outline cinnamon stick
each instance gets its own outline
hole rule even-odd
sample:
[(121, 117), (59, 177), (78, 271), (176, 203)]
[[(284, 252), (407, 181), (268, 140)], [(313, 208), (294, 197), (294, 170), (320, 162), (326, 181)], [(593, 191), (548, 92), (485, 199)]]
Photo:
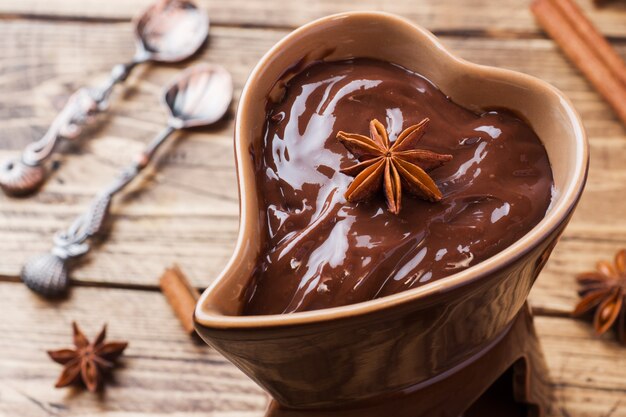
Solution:
[(607, 41), (595, 28), (578, 7), (570, 0), (536, 0), (531, 4), (531, 9), (539, 23), (561, 48), (568, 57), (613, 108), (620, 119), (626, 126), (626, 67), (623, 61)]
[(176, 264), (171, 267), (166, 269), (160, 279), (160, 288), (171, 306), (186, 332), (193, 335), (195, 332), (193, 321), (193, 314), (199, 295), (198, 290), (191, 285), (185, 276)]
[(626, 85), (626, 63), (606, 39), (586, 16), (579, 6), (572, 0), (552, 0), (570, 22), (570, 23), (577, 31), (582, 39), (595, 50), (596, 54), (601, 58), (606, 65), (623, 84)]

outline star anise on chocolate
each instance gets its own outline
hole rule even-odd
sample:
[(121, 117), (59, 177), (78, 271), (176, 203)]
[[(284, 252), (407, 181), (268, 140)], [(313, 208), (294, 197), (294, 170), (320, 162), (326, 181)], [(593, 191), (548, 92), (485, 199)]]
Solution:
[(578, 293), (582, 298), (574, 310), (573, 315), (578, 317), (594, 311), (593, 323), (597, 336), (605, 333), (614, 325), (617, 337), (622, 344), (626, 344), (626, 250), (622, 249), (615, 256), (614, 265), (607, 261), (597, 262), (596, 271), (582, 273), (577, 276), (577, 280), (580, 286)]
[(58, 388), (64, 387), (77, 382), (82, 381), (89, 391), (94, 392), (98, 390), (102, 385), (104, 373), (110, 371), (114, 366), (115, 362), (127, 347), (127, 342), (104, 342), (106, 335), (106, 324), (102, 329), (94, 341), (90, 343), (86, 337), (75, 322), (73, 324), (73, 340), (75, 347), (74, 349), (64, 349), (47, 352), (51, 359), (65, 366), (55, 385)]
[(390, 142), (386, 129), (376, 118), (369, 123), (370, 137), (358, 134), (340, 131), (337, 135), (337, 139), (360, 161), (356, 164), (340, 171), (355, 178), (344, 195), (349, 202), (358, 202), (367, 200), (382, 188), (387, 202), (388, 210), (394, 214), (398, 214), (401, 208), (402, 188), (411, 194), (430, 201), (440, 201), (443, 195), (433, 180), (426, 172), (440, 166), (453, 158), (451, 155), (441, 154), (417, 148), (417, 144), (422, 137), (429, 122), (427, 118), (419, 123), (406, 128), (393, 143)]

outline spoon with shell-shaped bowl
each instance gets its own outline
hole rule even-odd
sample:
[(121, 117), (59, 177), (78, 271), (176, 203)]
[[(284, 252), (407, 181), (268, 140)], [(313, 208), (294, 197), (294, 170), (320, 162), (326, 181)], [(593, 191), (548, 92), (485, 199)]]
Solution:
[(172, 133), (181, 129), (211, 125), (221, 119), (227, 111), (232, 100), (233, 92), (232, 78), (227, 70), (220, 66), (211, 64), (197, 64), (183, 72), (166, 87), (163, 100), (169, 111), (167, 127), (153, 139), (131, 165), (122, 170), (117, 179), (95, 197), (87, 211), (76, 218), (68, 229), (59, 232), (54, 236), (52, 251), (29, 259), (22, 269), (21, 278), (28, 287), (37, 293), (46, 297), (56, 297), (64, 295), (69, 287), (68, 268), (70, 261), (82, 256), (90, 250), (89, 239), (100, 233), (109, 214), (112, 198), (130, 184), (151, 161), (159, 148)]

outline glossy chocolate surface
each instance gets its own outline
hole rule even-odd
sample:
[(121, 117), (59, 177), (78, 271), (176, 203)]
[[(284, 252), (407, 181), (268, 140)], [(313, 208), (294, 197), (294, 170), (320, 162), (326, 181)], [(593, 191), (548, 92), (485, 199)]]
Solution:
[[(394, 65), (378, 61), (359, 60), (316, 64), (287, 81), (285, 95), (280, 101), (269, 105), (262, 149), (255, 155), (261, 212), (261, 223), (265, 225), (264, 249), (247, 292), (243, 314), (277, 314), (333, 307), (369, 300), (413, 288), (465, 269), (497, 253), (521, 237), (543, 218), (551, 199), (552, 175), (546, 152), (539, 139), (529, 126), (508, 112), (494, 111), (478, 115), (455, 104), (425, 78)], [(369, 120), (376, 118), (385, 124), (392, 142), (402, 130), (427, 118), (431, 120), (419, 147), (436, 152), (453, 155), (453, 160), (430, 172), (443, 194), (442, 202), (430, 203), (404, 193), (401, 213), (395, 215), (387, 212), (382, 190), (376, 198), (352, 205), (345, 200), (344, 193), (353, 178), (338, 171), (355, 163), (356, 159), (335, 139), (339, 130), (367, 135)]]

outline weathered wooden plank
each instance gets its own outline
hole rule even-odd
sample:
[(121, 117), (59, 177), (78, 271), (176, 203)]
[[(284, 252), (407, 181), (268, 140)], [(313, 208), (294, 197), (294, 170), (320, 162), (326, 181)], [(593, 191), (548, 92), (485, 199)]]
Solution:
[[(215, 351), (191, 340), (184, 332), (161, 294), (154, 292), (92, 288), (76, 288), (66, 302), (54, 304), (41, 300), (18, 283), (0, 283), (0, 302), (3, 318), (0, 325), (0, 416), (36, 417), (48, 415), (64, 417), (108, 412), (117, 416), (187, 415), (220, 416), (261, 416), (266, 400), (263, 392)], [(626, 404), (618, 402), (626, 395), (626, 359), (623, 349), (609, 338), (598, 340), (591, 338), (589, 324), (561, 318), (537, 317), (536, 324), (557, 391), (559, 415), (575, 417), (606, 415), (616, 405), (612, 416), (626, 416)], [(116, 370), (113, 381), (100, 396), (69, 389), (54, 390), (53, 384), (61, 367), (48, 359), (44, 350), (68, 346), (71, 337), (70, 322), (77, 319), (89, 336), (93, 335), (105, 321), (109, 323), (109, 338), (124, 339), (130, 342), (120, 369)]]
[[(353, 10), (375, 10), (395, 13), (406, 17), (432, 30), (438, 31), (535, 32), (539, 31), (528, 9), (529, 0), (501, 0), (496, 5), (488, 0), (465, 1), (461, 2), (454, 0), (423, 0), (417, 4), (410, 0), (399, 0), (391, 2), (382, 2), (378, 0), (361, 0), (356, 7), (353, 0), (316, 0), (307, 2), (306, 6), (300, 2), (286, 2), (279, 0), (223, 0), (219, 1), (197, 0), (200, 5), (208, 9), (213, 23), (231, 25), (274, 27), (294, 27), (325, 15)], [(0, 13), (8, 17), (19, 15), (24, 17), (127, 20), (151, 3), (152, 0), (111, 0), (104, 2), (97, 0), (83, 0), (79, 3), (69, 0), (5, 0), (0, 3)], [(626, 13), (626, 7), (612, 6), (602, 9), (593, 8), (591, 0), (579, 0), (581, 5), (596, 23), (605, 33), (616, 36), (626, 36), (626, 29), (623, 24)]]
[[(181, 327), (163, 296), (157, 292), (99, 289), (78, 289), (66, 302), (50, 304), (27, 292), (21, 284), (3, 282), (0, 286), (0, 304), (3, 316), (0, 324), (0, 416), (38, 417), (51, 415), (60, 416), (81, 416), (105, 413), (122, 416), (183, 415), (228, 416), (258, 416), (266, 404), (266, 396), (259, 388), (215, 351), (189, 337)], [(53, 384), (62, 368), (47, 357), (45, 350), (71, 346), (71, 320), (77, 320), (89, 337), (93, 337), (103, 323), (108, 322), (109, 338), (128, 340), (129, 345), (121, 362), (122, 367), (115, 372), (113, 381), (99, 396), (73, 389), (54, 389)]]
[[(0, 28), (0, 47), (3, 52), (0, 80), (2, 95), (0, 102), (0, 115), (5, 131), (1, 144), (2, 148), (16, 148), (28, 141), (39, 137), (69, 93), (78, 86), (97, 83), (114, 64), (129, 58), (133, 50), (130, 25), (126, 23), (115, 24), (73, 23), (64, 24), (22, 21), (4, 21)], [(514, 69), (540, 77), (554, 84), (569, 95), (586, 121), (590, 134), (610, 137), (623, 134), (623, 129), (613, 116), (609, 108), (562, 56), (552, 41), (544, 39), (514, 39), (462, 38), (442, 36), (441, 41), (460, 56), (478, 63)], [(160, 87), (183, 65), (173, 66), (145, 66), (133, 77), (125, 94), (127, 101), (115, 100), (115, 110), (111, 116), (113, 123), (107, 124), (107, 128), (132, 135), (138, 132), (155, 132), (162, 121), (163, 113), (158, 106), (145, 104), (156, 102), (160, 93)], [(236, 86), (240, 89), (250, 70), (264, 52), (286, 34), (287, 30), (242, 29), (217, 27), (213, 30), (209, 47), (198, 58), (224, 64), (233, 74)], [(619, 45), (618, 50), (626, 56), (626, 45)]]
[[(181, 264), (196, 286), (205, 286), (217, 275), (232, 251), (237, 231), (237, 197), (231, 139), (232, 122), (232, 117), (218, 126), (184, 135), (161, 160), (160, 169), (118, 202), (114, 211), (118, 219), (106, 240), (75, 271), (73, 277), (78, 280), (128, 284), (154, 285), (163, 268), (175, 261)], [(463, 57), (479, 63), (506, 67), (526, 72), (550, 81), (569, 95), (585, 119), (592, 143), (592, 167), (587, 191), (571, 225), (533, 293), (533, 305), (565, 312), (576, 302), (573, 274), (591, 267), (596, 259), (608, 257), (626, 241), (626, 228), (621, 220), (626, 173), (624, 131), (607, 106), (566, 62), (551, 41), (536, 39), (499, 39), (443, 37), (443, 42)], [(80, 147), (71, 148), (69, 154), (61, 159), (61, 167), (41, 193), (29, 199), (11, 199), (0, 195), (0, 276), (17, 276), (24, 261), (31, 255), (47, 249), (53, 232), (65, 226), (86, 207), (90, 199), (161, 127), (166, 113), (157, 105), (161, 87), (176, 71), (176, 67), (147, 67), (133, 78), (123, 100), (118, 96), (113, 99), (114, 110)], [(17, 154), (17, 150), (41, 135), (64, 100), (77, 86), (95, 83), (114, 63), (131, 54), (129, 24), (53, 23), (14, 21), (0, 24), (0, 50), (4, 51), (0, 73), (0, 117), (3, 129), (0, 139), (0, 158)], [(287, 31), (217, 27), (213, 32), (209, 49), (202, 53), (201, 60), (220, 62), (233, 72), (238, 92), (257, 58)]]
[[(555, 396), (557, 400), (555, 414), (564, 417), (594, 417), (601, 416), (622, 417), (626, 416), (626, 374), (626, 357), (623, 346), (614, 341), (612, 334), (599, 339), (590, 336), (591, 330), (590, 324), (570, 319), (545, 317), (536, 317), (535, 322), (551, 375), (551, 379), (556, 386)], [(587, 391), (588, 387), (593, 387), (593, 391)]]

